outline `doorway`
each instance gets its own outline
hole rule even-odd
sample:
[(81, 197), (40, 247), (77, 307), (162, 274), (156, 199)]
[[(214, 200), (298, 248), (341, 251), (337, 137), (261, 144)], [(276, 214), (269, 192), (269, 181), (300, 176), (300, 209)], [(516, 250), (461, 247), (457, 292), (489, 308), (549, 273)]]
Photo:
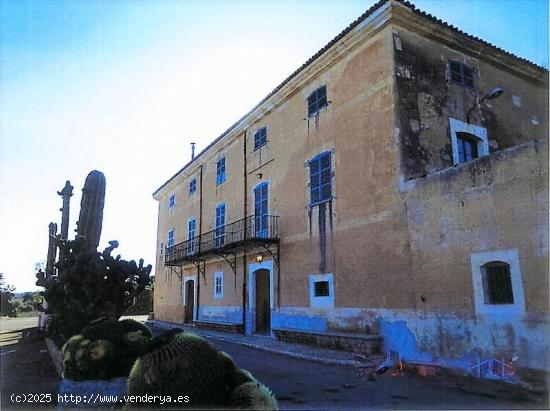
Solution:
[(187, 280), (185, 283), (185, 297), (184, 306), (185, 304), (184, 313), (184, 323), (193, 323), (194, 301), (194, 280)]
[(270, 272), (266, 269), (260, 269), (254, 272), (255, 278), (255, 329), (256, 333), (265, 334), (269, 334), (271, 329), (270, 288)]

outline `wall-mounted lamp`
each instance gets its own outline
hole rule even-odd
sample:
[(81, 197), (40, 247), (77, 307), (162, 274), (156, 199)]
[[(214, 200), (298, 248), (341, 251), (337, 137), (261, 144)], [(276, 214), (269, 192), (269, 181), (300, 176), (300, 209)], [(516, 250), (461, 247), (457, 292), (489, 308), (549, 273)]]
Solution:
[(256, 176), (258, 179), (262, 179), (263, 175), (262, 173), (257, 173)]
[(492, 100), (499, 97), (499, 96), (503, 94), (504, 90), (500, 87), (497, 86), (492, 89), (488, 92), (478, 101), (470, 108), (467, 114), (467, 122), (469, 125), (470, 121), (470, 116), (472, 111), (475, 107), (479, 105), (485, 100)]
[(256, 260), (259, 264), (260, 263), (263, 261), (263, 255), (260, 253), (259, 252), (256, 256)]

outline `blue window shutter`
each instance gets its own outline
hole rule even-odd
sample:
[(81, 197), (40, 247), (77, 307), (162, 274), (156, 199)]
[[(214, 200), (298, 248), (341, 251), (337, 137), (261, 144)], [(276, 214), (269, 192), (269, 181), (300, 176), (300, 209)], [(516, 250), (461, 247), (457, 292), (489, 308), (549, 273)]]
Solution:
[(310, 170), (310, 196), (311, 206), (321, 202), (330, 200), (332, 197), (332, 182), (331, 159), (331, 152), (326, 152), (317, 156), (309, 162)]

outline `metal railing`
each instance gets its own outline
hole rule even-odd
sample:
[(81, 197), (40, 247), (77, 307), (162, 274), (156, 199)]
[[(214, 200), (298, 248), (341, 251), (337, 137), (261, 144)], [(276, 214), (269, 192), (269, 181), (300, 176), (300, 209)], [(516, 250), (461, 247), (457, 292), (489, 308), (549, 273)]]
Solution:
[(221, 252), (239, 245), (243, 244), (248, 241), (271, 241), (279, 239), (278, 216), (269, 215), (257, 216), (253, 215), (243, 219), (233, 222), (177, 244), (171, 247), (167, 247), (165, 251), (165, 264), (169, 265), (181, 262), (187, 260), (192, 260), (200, 256), (210, 252)]

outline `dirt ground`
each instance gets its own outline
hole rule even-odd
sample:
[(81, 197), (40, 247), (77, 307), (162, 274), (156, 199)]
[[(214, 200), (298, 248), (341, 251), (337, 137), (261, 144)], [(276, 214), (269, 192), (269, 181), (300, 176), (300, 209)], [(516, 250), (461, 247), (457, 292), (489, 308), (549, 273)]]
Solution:
[(1, 317), (0, 322), (0, 363), (1, 409), (55, 408), (57, 403), (58, 377), (49, 355), (43, 338), (36, 334), (36, 328), (38, 321), (38, 317), (16, 318), (9, 318)]

